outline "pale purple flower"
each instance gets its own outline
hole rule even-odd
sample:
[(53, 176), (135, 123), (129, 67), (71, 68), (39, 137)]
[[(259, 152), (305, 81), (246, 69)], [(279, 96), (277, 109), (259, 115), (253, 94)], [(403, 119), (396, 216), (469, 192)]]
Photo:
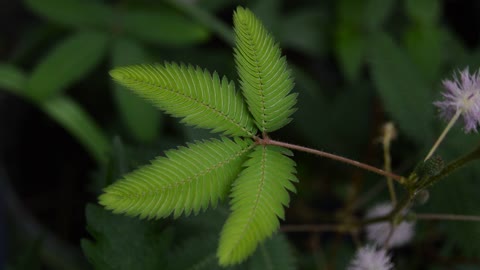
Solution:
[(474, 73), (470, 76), (468, 67), (461, 71), (459, 71), (457, 76), (452, 80), (444, 80), (443, 83), (445, 90), (442, 94), (444, 100), (435, 102), (434, 105), (438, 107), (440, 111), (440, 116), (448, 121), (450, 121), (455, 114), (460, 111), (464, 121), (464, 131), (467, 133), (473, 131), (477, 132), (477, 127), (480, 123), (480, 76), (478, 72)]
[(348, 270), (388, 270), (393, 269), (393, 265), (390, 257), (384, 249), (378, 249), (374, 246), (364, 246), (357, 251), (353, 259), (347, 269)]
[[(414, 228), (415, 222), (410, 222), (402, 221), (401, 223), (393, 227), (393, 232), (392, 230), (392, 226), (390, 222), (379, 222), (371, 224), (366, 227), (366, 236), (369, 241), (378, 245), (381, 246), (385, 245), (388, 238), (388, 243), (387, 243), (389, 247), (398, 247), (403, 245), (409, 242), (412, 238), (414, 234)], [(389, 213), (392, 209), (392, 205), (389, 203), (383, 203), (376, 205), (367, 212), (366, 218), (374, 218), (383, 216)]]

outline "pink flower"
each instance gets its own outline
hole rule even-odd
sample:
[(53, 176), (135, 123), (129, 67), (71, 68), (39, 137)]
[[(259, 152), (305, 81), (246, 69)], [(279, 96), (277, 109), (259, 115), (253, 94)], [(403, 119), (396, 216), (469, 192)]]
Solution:
[[(388, 238), (388, 247), (398, 247), (403, 245), (409, 242), (412, 238), (414, 234), (414, 222), (406, 222), (404, 221), (394, 227), (392, 232), (392, 226), (390, 222), (380, 222), (371, 224), (366, 227), (367, 239), (371, 242), (376, 244), (380, 246), (384, 245)], [(369, 218), (381, 217), (389, 213), (392, 209), (392, 205), (389, 203), (382, 203), (375, 206), (368, 211), (366, 217)]]
[(434, 105), (438, 107), (440, 111), (440, 116), (448, 121), (450, 121), (458, 111), (463, 116), (464, 124), (464, 130), (467, 134), (472, 131), (477, 131), (477, 127), (480, 123), (480, 76), (478, 72), (474, 73), (470, 76), (468, 67), (458, 73), (457, 77), (452, 80), (444, 80), (443, 85), (446, 91), (442, 92), (443, 100), (441, 101), (434, 102)]
[(347, 269), (348, 270), (388, 270), (393, 269), (393, 265), (390, 257), (384, 249), (378, 249), (373, 246), (366, 246), (359, 249), (356, 253), (354, 258), (351, 262)]

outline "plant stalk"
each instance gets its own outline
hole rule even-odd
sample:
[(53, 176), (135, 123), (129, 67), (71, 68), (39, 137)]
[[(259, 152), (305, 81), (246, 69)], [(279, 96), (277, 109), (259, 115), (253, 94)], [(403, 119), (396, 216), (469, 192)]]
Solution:
[(462, 110), (457, 110), (457, 111), (450, 121), (449, 122), (446, 127), (441, 134), (429, 152), (425, 158), (424, 161), (428, 160), (433, 154), (436, 150), (440, 144), (444, 139), (449, 130), (451, 129), (460, 116), (462, 112)]
[(273, 140), (269, 138), (265, 138), (263, 139), (257, 139), (257, 143), (261, 144), (270, 145), (274, 145), (284, 147), (290, 149), (309, 153), (341, 162), (352, 165), (356, 167), (364, 169), (386, 177), (389, 177), (399, 182), (399, 183), (403, 183), (403, 177), (383, 170), (378, 168), (361, 162), (337, 155), (322, 151), (310, 148), (292, 144), (279, 141)]
[[(383, 147), (384, 157), (384, 169), (386, 172), (391, 173), (391, 161), (390, 148), (391, 142), (393, 139), (395, 135), (395, 129), (393, 123), (387, 123), (384, 127), (384, 131), (382, 143)], [(397, 203), (397, 198), (396, 196), (394, 184), (392, 178), (387, 176), (387, 183), (390, 196), (392, 203), (394, 207)]]
[(416, 218), (420, 220), (441, 220), (446, 221), (444, 220), (459, 221), (469, 221), (480, 222), (480, 216), (465, 215), (445, 214), (436, 214), (420, 213), (416, 213)]

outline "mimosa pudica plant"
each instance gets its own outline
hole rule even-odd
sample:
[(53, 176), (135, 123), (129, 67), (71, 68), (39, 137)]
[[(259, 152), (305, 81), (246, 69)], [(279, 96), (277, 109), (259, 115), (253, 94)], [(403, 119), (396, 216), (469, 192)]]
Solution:
[(258, 244), (273, 234), (279, 227), (279, 218), (284, 218), (284, 208), (289, 202), (289, 191), (295, 192), (295, 162), (291, 159), (292, 153), (286, 148), (267, 144), (268, 133), (279, 129), (291, 121), (297, 94), (292, 93), (294, 83), (285, 58), (281, 54), (279, 46), (250, 10), (239, 7), (234, 14), (236, 45), (234, 56), (240, 80), (239, 84), (241, 91), (237, 91), (234, 83), (226, 78), (190, 65), (167, 63), (163, 65), (141, 65), (115, 68), (110, 74), (116, 81), (132, 90), (172, 116), (182, 118), (183, 123), (221, 133), (224, 137), (189, 144), (167, 152), (147, 165), (125, 175), (123, 179), (106, 188), (99, 199), (101, 204), (115, 213), (121, 213), (142, 218), (161, 218), (172, 215), (176, 218), (183, 214), (188, 215), (215, 206), (230, 194), (231, 213), (222, 230), (217, 254), (220, 264), (225, 266), (240, 263), (255, 251)]

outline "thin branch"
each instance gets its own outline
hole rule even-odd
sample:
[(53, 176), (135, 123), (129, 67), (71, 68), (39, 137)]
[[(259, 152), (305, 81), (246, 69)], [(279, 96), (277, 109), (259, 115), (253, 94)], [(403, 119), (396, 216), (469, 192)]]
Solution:
[(283, 232), (351, 232), (352, 228), (347, 226), (343, 224), (302, 224), (298, 225), (282, 225), (280, 229)]
[(404, 177), (391, 173), (387, 172), (376, 167), (350, 159), (340, 156), (319, 150), (314, 149), (292, 144), (278, 141), (267, 138), (263, 139), (260, 139), (259, 142), (260, 143), (268, 145), (273, 145), (280, 146), (291, 149), (295, 150), (309, 153), (334, 160), (361, 168), (375, 173), (387, 177), (389, 177), (401, 183), (403, 178)]
[(449, 122), (448, 124), (439, 137), (425, 158), (424, 161), (428, 160), (433, 154), (436, 150), (447, 134), (449, 130), (450, 130), (461, 115), (462, 111), (463, 110), (459, 109)]
[(445, 214), (438, 214), (422, 213), (418, 214), (417, 212), (416, 217), (416, 218), (420, 220), (441, 220), (462, 221), (469, 221), (480, 222), (480, 216), (466, 215)]

